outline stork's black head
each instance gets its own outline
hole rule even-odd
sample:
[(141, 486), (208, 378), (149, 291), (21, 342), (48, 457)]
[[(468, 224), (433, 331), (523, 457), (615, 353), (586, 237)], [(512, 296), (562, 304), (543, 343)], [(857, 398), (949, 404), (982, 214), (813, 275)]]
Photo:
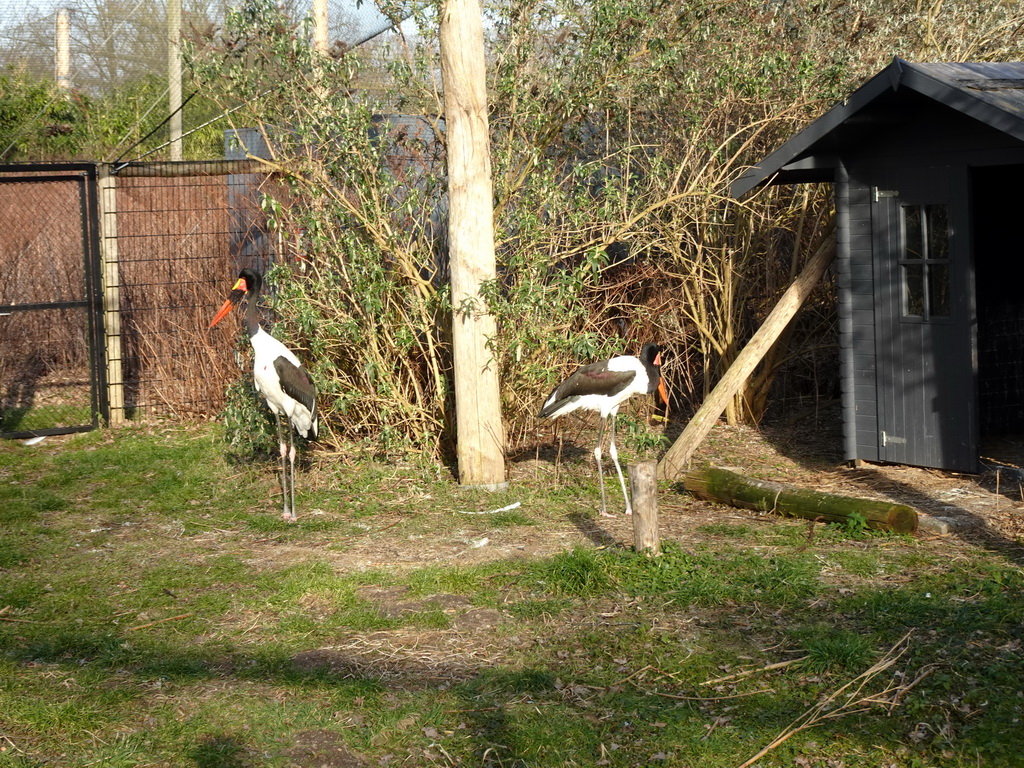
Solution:
[(240, 271), (239, 276), (239, 280), (245, 280), (245, 286), (244, 290), (251, 295), (255, 295), (259, 294), (262, 288), (263, 280), (262, 274), (257, 270), (250, 268), (245, 268)]
[(233, 307), (244, 299), (251, 299), (260, 293), (263, 281), (261, 273), (251, 268), (244, 268), (240, 273), (229, 295), (211, 322), (209, 328), (213, 327), (230, 312)]
[(661, 347), (653, 343), (646, 343), (641, 350), (640, 359), (649, 373), (650, 393), (656, 393), (667, 407), (669, 402), (666, 385), (661, 373)]
[(661, 347), (654, 343), (646, 343), (642, 348), (640, 356), (641, 361), (647, 365), (651, 366), (660, 367), (661, 363), (660, 352), (661, 354)]

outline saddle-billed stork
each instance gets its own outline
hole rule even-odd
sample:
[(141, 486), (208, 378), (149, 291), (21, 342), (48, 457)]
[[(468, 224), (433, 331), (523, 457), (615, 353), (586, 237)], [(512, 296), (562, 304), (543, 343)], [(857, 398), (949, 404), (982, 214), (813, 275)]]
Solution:
[(579, 409), (591, 410), (600, 414), (601, 420), (597, 444), (594, 453), (599, 473), (601, 492), (601, 516), (613, 517), (607, 513), (601, 458), (603, 437), (606, 423), (611, 420), (611, 433), (609, 453), (615, 465), (626, 506), (625, 515), (632, 515), (632, 508), (619, 462), (615, 442), (615, 421), (620, 405), (633, 395), (657, 393), (668, 406), (668, 395), (660, 372), (661, 363), (660, 348), (655, 344), (649, 343), (644, 345), (639, 357), (624, 355), (583, 366), (557, 386), (544, 403), (538, 417), (544, 419), (554, 419)]
[[(228, 297), (210, 323), (211, 329), (219, 322), (240, 302), (245, 302), (244, 325), (254, 352), (253, 372), (256, 389), (262, 394), (269, 408), (275, 416), (281, 461), (281, 479), (283, 495), (283, 518), (290, 522), (296, 521), (294, 490), (295, 447), (293, 429), (305, 438), (315, 439), (318, 434), (318, 417), (316, 403), (316, 389), (308, 373), (294, 353), (278, 340), (262, 329), (257, 318), (257, 302), (263, 283), (262, 274), (249, 268), (242, 270)], [(282, 414), (289, 419), (289, 444), (284, 441), (281, 420)]]

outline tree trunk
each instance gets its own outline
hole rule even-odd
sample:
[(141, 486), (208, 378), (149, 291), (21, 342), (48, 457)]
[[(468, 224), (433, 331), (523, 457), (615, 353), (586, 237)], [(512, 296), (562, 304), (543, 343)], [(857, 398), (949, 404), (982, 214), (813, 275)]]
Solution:
[(504, 452), (505, 440), (500, 406), (497, 364), (487, 345), (496, 334), (496, 321), (488, 310), (480, 290), (483, 283), (497, 279), (493, 227), (493, 198), (486, 98), (482, 16), (479, 0), (447, 0), (442, 10), (440, 28), (441, 63), (445, 108), (445, 125), (449, 202), (449, 250), (453, 314), (452, 322), (458, 466), (460, 484), (499, 488), (505, 484)]
[(760, 327), (746, 345), (659, 463), (659, 478), (676, 481), (699, 445), (708, 434), (723, 411), (811, 293), (835, 255), (835, 240), (831, 235), (834, 228), (833, 222), (824, 234), (824, 239), (801, 273), (784, 294)]
[(869, 528), (910, 534), (916, 531), (918, 526), (917, 512), (910, 506), (890, 502), (862, 499), (831, 494), (751, 478), (723, 468), (710, 467), (686, 472), (682, 478), (683, 487), (689, 492), (701, 498), (724, 503), (738, 507), (772, 512), (815, 520), (819, 519), (829, 522), (847, 522), (855, 515), (861, 516)]

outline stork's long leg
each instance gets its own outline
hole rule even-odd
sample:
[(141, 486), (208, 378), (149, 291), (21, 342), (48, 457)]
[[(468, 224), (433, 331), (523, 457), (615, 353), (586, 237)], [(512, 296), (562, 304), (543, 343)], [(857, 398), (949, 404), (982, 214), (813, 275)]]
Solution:
[(289, 501), (288, 478), (287, 465), (288, 447), (283, 438), (281, 419), (280, 415), (275, 413), (275, 418), (279, 445), (279, 449), (281, 464), (281, 481), (283, 501), (282, 519), (293, 519), (289, 509)]
[(617, 456), (617, 451), (615, 443), (615, 437), (616, 415), (614, 414), (610, 416), (612, 425), (609, 452), (615, 466), (625, 502), (626, 507), (625, 512), (626, 515), (632, 515), (631, 505), (624, 480), (623, 474)]
[(289, 424), (290, 451), (289, 449), (290, 475), (291, 512), (289, 520), (294, 522), (297, 518), (295, 504), (295, 459), (296, 451), (294, 441), (294, 431)]
[(599, 430), (598, 440), (594, 452), (599, 474), (599, 480), (601, 495), (601, 505), (600, 514), (603, 516), (610, 516), (606, 510), (606, 502), (605, 489), (603, 479), (603, 471), (601, 459), (602, 451), (603, 436), (606, 424), (606, 419), (601, 419), (601, 424)]

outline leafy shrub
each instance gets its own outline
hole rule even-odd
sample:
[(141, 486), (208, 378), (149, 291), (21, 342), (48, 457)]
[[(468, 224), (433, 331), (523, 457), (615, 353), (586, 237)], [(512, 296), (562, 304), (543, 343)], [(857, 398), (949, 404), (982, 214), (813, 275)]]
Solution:
[[(535, 439), (536, 406), (558, 378), (581, 363), (657, 341), (668, 349), (665, 375), (681, 412), (700, 403), (827, 231), (832, 203), (827, 189), (770, 189), (745, 202), (728, 199), (728, 182), (888, 61), (895, 49), (906, 55), (969, 50), (969, 31), (994, 55), (1018, 49), (1007, 3), (947, 3), (925, 9), (870, 0), (855, 7), (839, 0), (795, 6), (748, 0), (732, 3), (647, 4), (620, 0), (515, 2), (491, 7), (490, 115), (498, 277), (484, 290), (487, 307), (498, 320), (497, 336), (489, 341), (501, 378), (506, 433), (513, 449)], [(273, 147), (273, 164), (289, 176), (290, 192), (266, 201), (287, 252), (274, 276), (283, 337), (308, 354), (321, 390), (326, 439), (374, 440), (383, 451), (415, 450), (441, 456), (453, 448), (450, 325), (453, 312), (448, 291), (443, 109), (437, 83), (436, 5), (415, 6), (418, 35), (387, 46), (320, 56), (308, 46), (309, 24), (268, 0), (253, 0), (229, 13), (222, 31), (192, 46), (189, 59), (198, 82), (241, 120), (264, 127)], [(835, 369), (835, 306), (827, 283), (749, 381), (727, 413), (731, 420), (762, 418), (780, 371), (795, 366), (794, 387), (832, 396), (838, 381), (807, 366)], [(827, 348), (819, 355), (784, 354), (789, 350)]]

